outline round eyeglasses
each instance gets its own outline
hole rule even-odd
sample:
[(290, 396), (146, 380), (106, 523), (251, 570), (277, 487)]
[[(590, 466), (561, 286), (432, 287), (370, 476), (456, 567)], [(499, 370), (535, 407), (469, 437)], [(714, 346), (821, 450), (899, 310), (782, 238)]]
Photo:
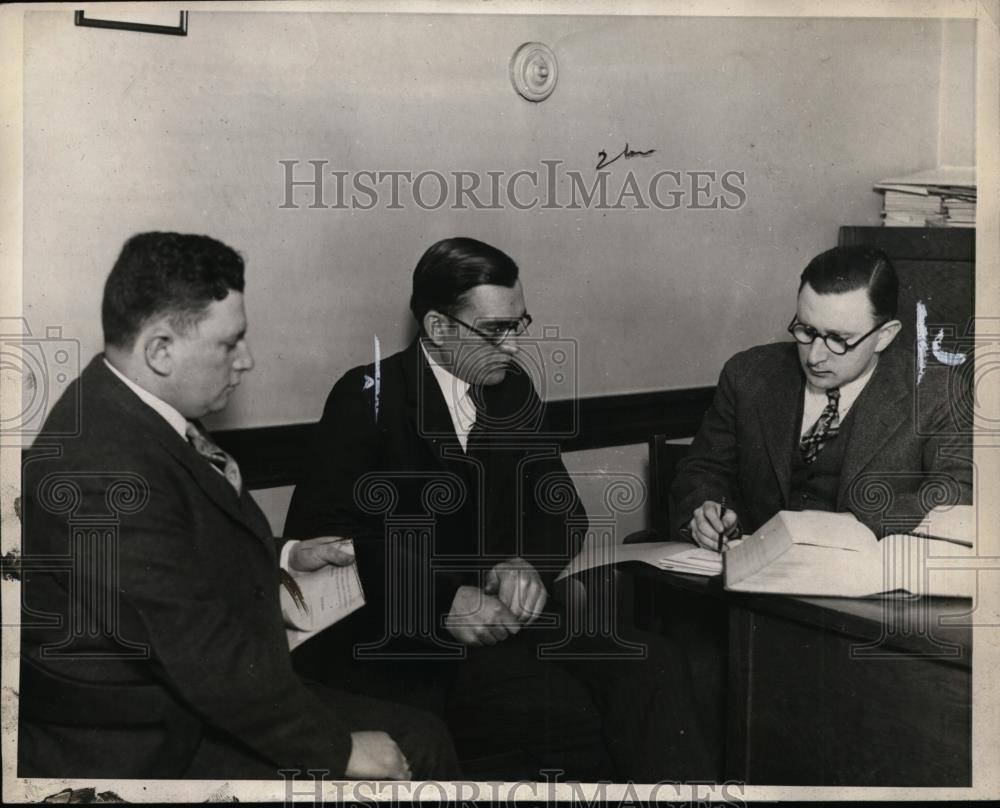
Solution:
[(446, 317), (454, 322), (463, 326), (483, 339), (495, 346), (499, 346), (512, 336), (517, 337), (524, 335), (533, 321), (531, 315), (526, 313), (520, 318), (516, 320), (507, 320), (501, 319), (489, 320), (489, 330), (482, 330), (452, 315), (442, 312)]
[(879, 330), (888, 321), (884, 321), (853, 342), (849, 342), (836, 334), (822, 334), (812, 327), (797, 321), (797, 315), (792, 320), (786, 329), (798, 343), (805, 345), (812, 344), (817, 338), (821, 338), (832, 354), (843, 355), (854, 349), (870, 336)]

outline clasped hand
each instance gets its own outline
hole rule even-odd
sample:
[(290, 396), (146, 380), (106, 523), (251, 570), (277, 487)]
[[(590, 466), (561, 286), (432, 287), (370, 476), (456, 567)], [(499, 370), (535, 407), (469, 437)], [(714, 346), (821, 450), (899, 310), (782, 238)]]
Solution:
[(489, 571), (483, 587), (463, 586), (458, 588), (445, 624), (452, 636), (464, 644), (476, 646), (496, 644), (517, 633), (522, 625), (534, 622), (543, 611), (548, 595), (540, 576), (531, 564), (518, 557), (498, 564)]
[(548, 595), (544, 585), (538, 573), (530, 563), (520, 558), (513, 559), (499, 563), (489, 572), (483, 589), (488, 594), (495, 594), (520, 622), (529, 624), (535, 621), (542, 612), (546, 604)]

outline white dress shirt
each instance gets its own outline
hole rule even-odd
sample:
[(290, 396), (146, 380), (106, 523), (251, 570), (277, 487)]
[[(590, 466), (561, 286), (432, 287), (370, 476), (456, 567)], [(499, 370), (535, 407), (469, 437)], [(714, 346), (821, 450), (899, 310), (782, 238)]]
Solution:
[(476, 407), (469, 393), (470, 383), (458, 378), (443, 366), (436, 362), (421, 342), (421, 348), (438, 383), (442, 393), (458, 439), (463, 449), (467, 450), (468, 435), (476, 419), (477, 412)]
[(116, 376), (146, 404), (166, 420), (171, 427), (186, 441), (187, 419), (171, 405), (167, 403), (125, 376), (105, 358), (103, 360), (108, 369)]
[[(816, 423), (828, 403), (828, 398), (825, 390), (813, 390), (807, 382), (805, 386), (802, 424), (800, 428), (800, 439)], [(840, 397), (838, 403), (839, 420), (843, 421), (851, 407), (871, 378), (877, 364), (860, 377), (840, 387)]]
[[(104, 361), (107, 367), (145, 403), (165, 419), (168, 424), (188, 443), (187, 428), (189, 423), (185, 417), (172, 406), (126, 377), (105, 358)], [(209, 467), (225, 478), (225, 472), (213, 463), (208, 463)]]

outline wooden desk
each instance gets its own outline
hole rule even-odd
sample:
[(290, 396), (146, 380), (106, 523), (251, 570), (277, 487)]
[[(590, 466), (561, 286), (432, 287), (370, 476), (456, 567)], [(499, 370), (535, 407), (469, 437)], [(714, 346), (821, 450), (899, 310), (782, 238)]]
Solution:
[(618, 565), (635, 579), (636, 619), (640, 627), (670, 635), (689, 656), (707, 723), (713, 727), (721, 750), (720, 763), (725, 779), (772, 785), (905, 786), (971, 786), (971, 627), (960, 625), (972, 606), (967, 598), (886, 599), (801, 598), (724, 592), (720, 580), (667, 573), (636, 562)]

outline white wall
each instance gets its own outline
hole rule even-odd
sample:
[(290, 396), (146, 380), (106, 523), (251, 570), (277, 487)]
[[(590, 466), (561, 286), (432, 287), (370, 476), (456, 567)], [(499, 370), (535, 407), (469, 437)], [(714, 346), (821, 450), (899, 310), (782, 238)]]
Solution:
[[(737, 19), (219, 13), (192, 12), (186, 39), (74, 27), (70, 10), (26, 12), (24, 311), (35, 328), (57, 323), (82, 343), (84, 357), (100, 348), (98, 305), (103, 279), (127, 235), (152, 228), (207, 232), (238, 247), (248, 259), (248, 303), (257, 368), (216, 427), (314, 420), (333, 380), (348, 367), (369, 360), (376, 331), (386, 351), (403, 346), (410, 328), (406, 303), (410, 271), (424, 248), (439, 237), (462, 233), (493, 241), (521, 262), (531, 313), (578, 341), (582, 395), (711, 384), (723, 360), (740, 347), (780, 336), (792, 306), (794, 279), (812, 253), (833, 244), (839, 224), (876, 224), (880, 200), (870, 185), (882, 176), (935, 164), (938, 155), (943, 33), (935, 20)], [(341, 169), (519, 170), (553, 158), (592, 177), (598, 149), (615, 153), (626, 143), (658, 153), (609, 167), (615, 178), (631, 168), (642, 180), (663, 169), (745, 170), (748, 203), (739, 211), (559, 211), (284, 210), (281, 159), (324, 159)], [(549, 43), (560, 59), (560, 82), (550, 100), (534, 106), (515, 94), (506, 75), (509, 56), (526, 39)]]
[[(713, 384), (726, 357), (749, 344), (779, 338), (794, 306), (795, 279), (810, 256), (835, 243), (838, 225), (877, 223), (881, 198), (870, 189), (877, 179), (949, 161), (971, 161), (973, 23), (932, 20), (533, 16), (209, 12), (191, 11), (187, 38), (77, 28), (70, 9), (26, 12), (24, 78), (24, 312), (35, 334), (54, 324), (80, 343), (84, 361), (100, 348), (99, 302), (104, 279), (123, 241), (138, 230), (167, 229), (208, 233), (237, 247), (248, 260), (248, 306), (256, 368), (214, 428), (315, 421), (332, 382), (350, 366), (370, 361), (375, 333), (387, 353), (402, 347), (412, 331), (406, 304), (412, 267), (428, 244), (447, 235), (468, 234), (501, 246), (521, 264), (530, 313), (575, 342), (580, 362), (576, 390), (585, 395)], [(626, 144), (656, 154), (610, 165), (612, 189), (630, 169), (643, 183), (660, 170), (743, 170), (748, 202), (739, 210), (387, 210), (283, 210), (283, 159), (324, 160), (339, 170), (518, 171), (552, 158), (592, 179), (599, 149), (616, 154)], [(549, 101), (532, 105), (514, 94), (507, 67), (515, 48), (529, 39), (548, 43), (559, 57), (559, 84)], [(641, 470), (640, 451), (626, 461), (612, 452), (584, 456), (584, 464)]]
[(939, 152), (938, 161), (939, 165), (964, 166), (975, 166), (975, 23), (970, 20), (945, 20), (942, 25), (942, 41), (939, 124)]

